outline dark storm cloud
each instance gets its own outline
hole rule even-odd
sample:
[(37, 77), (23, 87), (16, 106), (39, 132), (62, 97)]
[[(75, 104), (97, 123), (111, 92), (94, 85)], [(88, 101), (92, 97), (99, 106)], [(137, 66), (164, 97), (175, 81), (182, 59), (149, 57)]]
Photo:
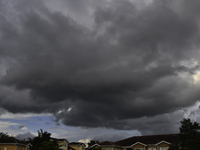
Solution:
[(21, 129), (25, 127), (24, 125), (21, 125), (17, 128), (20, 129)]
[[(193, 75), (199, 71), (199, 21), (197, 17), (199, 11), (189, 11), (193, 9), (187, 7), (186, 3), (191, 3), (192, 8), (194, 1), (179, 1), (175, 3), (172, 1), (154, 1), (148, 4), (141, 4), (140, 7), (133, 3), (128, 1), (117, 0), (117, 1), (106, 2), (99, 7), (95, 7), (94, 13), (91, 18), (94, 22), (92, 29), (80, 24), (71, 17), (58, 12), (51, 11), (40, 1), (22, 3), (22, 0), (18, 3), (11, 1), (11, 7), (7, 2), (1, 3), (0, 7), (4, 8), (0, 16), (0, 49), (2, 66), (6, 66), (6, 71), (5, 75), (1, 77), (1, 88), (5, 91), (0, 93), (0, 102), (1, 106), (11, 112), (41, 112), (43, 111), (55, 113), (56, 121), (62, 120), (65, 125), (88, 127), (106, 127), (120, 129), (137, 129), (145, 133), (147, 126), (137, 124), (135, 120), (137, 117), (142, 123), (148, 117), (171, 112), (179, 108), (193, 104), (200, 97), (199, 88), (193, 78)], [(165, 116), (159, 124), (154, 120), (152, 124), (157, 123), (164, 127), (168, 121)], [(80, 4), (77, 8), (87, 6), (85, 3), (90, 3), (90, 1), (85, 1), (84, 5)], [(77, 1), (70, 4), (75, 7)], [(195, 8), (200, 7), (197, 2)], [(86, 12), (82, 8), (80, 12)]]
[(60, 126), (60, 123), (55, 123), (56, 126)]

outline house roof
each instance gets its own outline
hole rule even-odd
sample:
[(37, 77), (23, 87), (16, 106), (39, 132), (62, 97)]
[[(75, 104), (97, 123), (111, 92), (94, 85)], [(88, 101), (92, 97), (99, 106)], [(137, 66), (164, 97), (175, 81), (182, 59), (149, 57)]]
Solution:
[(94, 147), (99, 147), (101, 146), (97, 143), (96, 143), (92, 145), (91, 148)]
[(68, 140), (66, 139), (61, 139), (53, 138), (51, 137), (50, 139), (58, 141), (67, 141), (68, 143)]
[(77, 150), (73, 148), (69, 146), (68, 146), (68, 150)]
[(106, 141), (99, 143), (99, 145), (114, 145), (116, 143), (109, 141)]
[(168, 134), (166, 135), (156, 135), (140, 136), (136, 136), (132, 137), (122, 140), (115, 142), (115, 144), (123, 146), (130, 146), (138, 142), (145, 144), (158, 144), (160, 142), (165, 141), (171, 143), (175, 143), (179, 142), (179, 134)]
[(78, 142), (73, 142), (69, 143), (69, 145), (86, 145), (84, 143)]
[(0, 144), (10, 144), (23, 145), (27, 145), (28, 143), (24, 141), (17, 140), (17, 139), (13, 137), (8, 137), (10, 138), (0, 138)]
[(114, 142), (108, 141), (103, 141), (105, 142), (100, 142), (99, 145), (104, 146), (120, 146), (120, 145)]

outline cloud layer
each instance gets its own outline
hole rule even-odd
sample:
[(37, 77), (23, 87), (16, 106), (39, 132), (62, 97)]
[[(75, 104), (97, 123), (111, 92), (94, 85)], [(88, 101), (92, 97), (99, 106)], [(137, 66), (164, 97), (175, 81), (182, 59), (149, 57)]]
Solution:
[[(35, 113), (49, 112), (55, 115), (56, 121), (61, 120), (63, 124), (71, 126), (90, 127), (103, 127), (119, 129), (137, 129), (145, 132), (146, 127), (135, 124), (137, 118), (143, 118), (148, 122), (148, 117), (157, 116), (159, 121), (163, 114), (172, 112), (182, 107), (186, 107), (195, 103), (200, 98), (199, 89), (200, 80), (199, 75), (199, 11), (200, 3), (194, 0), (190, 1), (162, 1), (156, 0), (146, 3), (135, 1), (114, 0), (108, 1), (96, 2), (88, 0), (78, 1), (64, 1), (60, 0), (55, 8), (53, 1), (44, 1), (38, 0), (31, 2), (23, 0), (18, 1), (10, 0), (0, 2), (0, 67), (1, 71), (0, 76), (0, 103), (1, 107), (13, 113), (37, 112)], [(157, 120), (152, 120), (153, 124), (156, 124)]]

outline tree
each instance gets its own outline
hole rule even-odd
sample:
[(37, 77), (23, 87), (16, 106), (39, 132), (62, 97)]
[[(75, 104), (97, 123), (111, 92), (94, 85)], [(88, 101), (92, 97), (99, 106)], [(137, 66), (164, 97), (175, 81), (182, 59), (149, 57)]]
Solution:
[(40, 148), (39, 146), (38, 150), (58, 150), (58, 146), (53, 143), (54, 142), (48, 141), (44, 141), (46, 142), (42, 142)]
[(9, 133), (6, 133), (0, 132), (0, 138), (9, 138), (11, 137), (7, 134)]
[(51, 133), (45, 132), (47, 131), (43, 132), (43, 131), (41, 128), (39, 132), (38, 130), (38, 136), (33, 138), (34, 139), (29, 138), (29, 141), (31, 144), (32, 145), (31, 150), (59, 150), (59, 146), (58, 146), (57, 142), (58, 141), (50, 140)]
[(181, 125), (179, 129), (180, 129), (180, 144), (181, 150), (196, 150), (200, 148), (200, 131), (199, 133), (200, 128), (199, 124), (196, 122), (193, 123), (189, 120), (191, 119), (184, 119), (181, 121)]
[(92, 146), (96, 144), (99, 144), (99, 141), (95, 140), (90, 140), (90, 142), (88, 144), (88, 150), (101, 150), (101, 147), (94, 147), (96, 146), (92, 147)]
[(179, 150), (179, 144), (175, 143), (172, 143), (169, 148), (168, 150)]

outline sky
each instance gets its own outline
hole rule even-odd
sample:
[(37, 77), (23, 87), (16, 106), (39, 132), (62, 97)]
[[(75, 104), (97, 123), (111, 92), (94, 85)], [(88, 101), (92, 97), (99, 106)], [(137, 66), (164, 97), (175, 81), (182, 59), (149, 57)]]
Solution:
[(36, 136), (39, 129), (50, 132), (54, 138), (66, 138), (69, 142), (94, 140), (105, 141), (115, 141), (133, 136), (146, 135), (178, 133), (181, 119), (187, 118), (200, 123), (200, 51), (200, 1), (196, 0), (99, 0), (36, 0), (32, 1), (26, 0), (0, 0), (0, 130), (21, 139)]

